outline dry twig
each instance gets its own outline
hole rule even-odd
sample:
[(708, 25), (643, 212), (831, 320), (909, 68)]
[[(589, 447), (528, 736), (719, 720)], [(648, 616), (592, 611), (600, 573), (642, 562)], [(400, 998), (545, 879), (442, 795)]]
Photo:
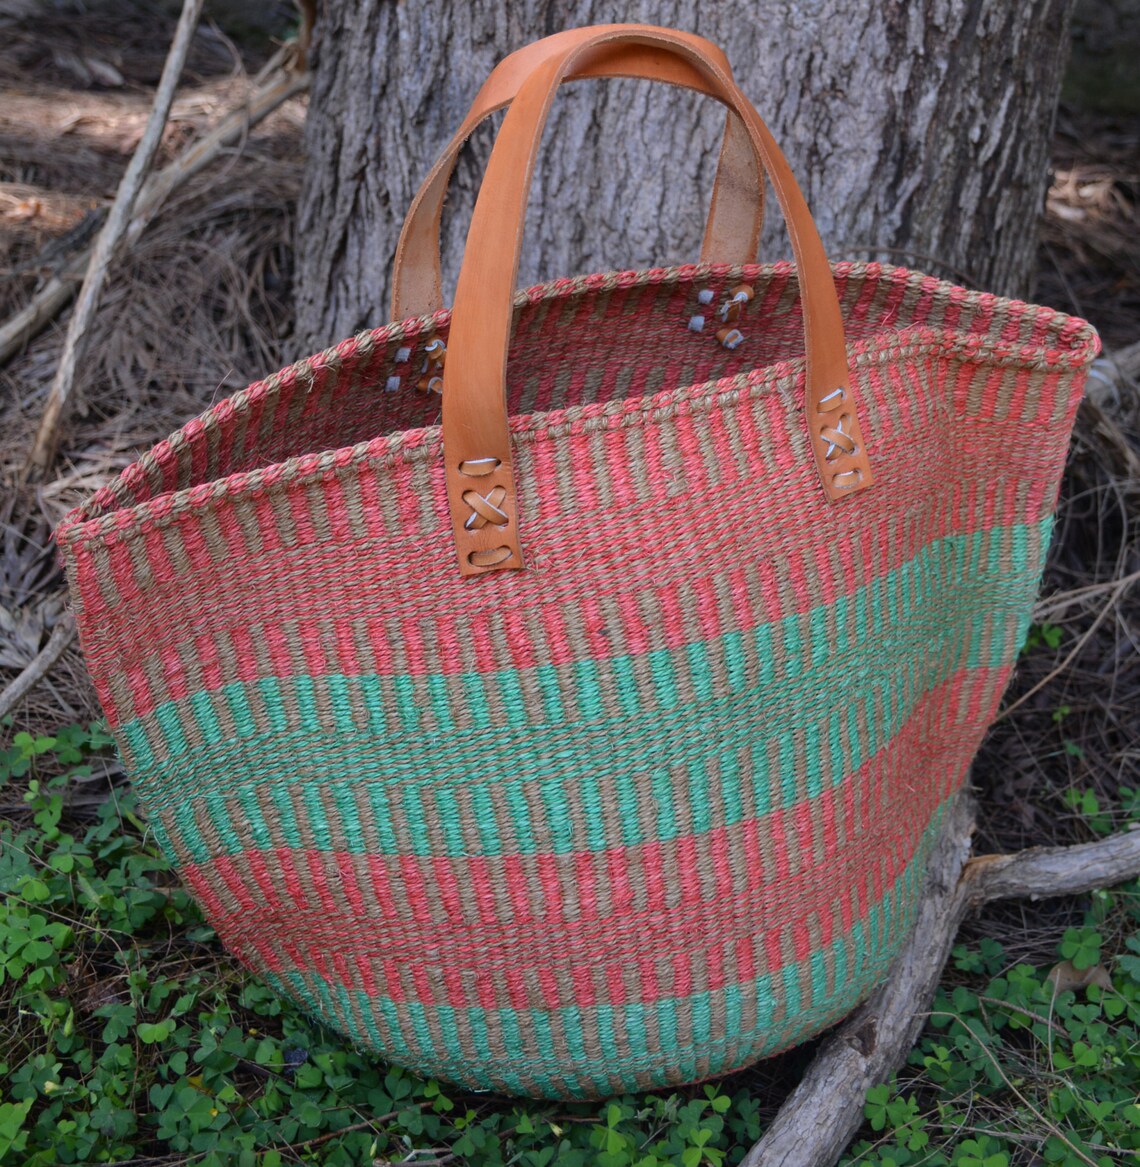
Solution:
[[(168, 166), (148, 177), (137, 198), (134, 213), (125, 235), (125, 246), (132, 245), (172, 192), (202, 170), (290, 98), (307, 90), (309, 75), (292, 69), (294, 55), (290, 46), (285, 46), (263, 71), (258, 87), (247, 100), (227, 114), (215, 127), (192, 144)], [(92, 260), (92, 250), (88, 248), (76, 254), (67, 267), (50, 278), (28, 304), (0, 327), (0, 364), (6, 362), (47, 325), (70, 301)]]
[(0, 718), (6, 716), (25, 695), (42, 679), (47, 675), (70, 645), (76, 634), (76, 627), (70, 615), (64, 615), (57, 622), (46, 645), (37, 655), (0, 693)]
[(1109, 599), (1088, 628), (1084, 630), (1078, 640), (1060, 663), (1041, 680), (1000, 713), (994, 723), (1006, 719), (1017, 709), (1044, 688), (1070, 665), (1114, 608), (1128, 588), (1140, 578), (1140, 573), (1133, 573), (1115, 580), (1110, 589)]
[(83, 355), (87, 331), (97, 308), (109, 266), (127, 231), (136, 201), (161, 139), (176, 89), (205, 0), (185, 0), (182, 11), (143, 135), (120, 184), (108, 217), (97, 238), (75, 312), (71, 318), (62, 355), (25, 471), (39, 476), (49, 467), (58, 445), (59, 427), (74, 384), (76, 372)]

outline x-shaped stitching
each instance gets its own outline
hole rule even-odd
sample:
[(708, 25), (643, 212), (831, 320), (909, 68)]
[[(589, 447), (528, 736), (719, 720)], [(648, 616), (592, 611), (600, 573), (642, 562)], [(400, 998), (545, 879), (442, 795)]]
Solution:
[(498, 526), (504, 526), (509, 520), (509, 516), (500, 508), (508, 493), (503, 486), (496, 486), (485, 496), (474, 490), (464, 491), (463, 500), (473, 511), (463, 525), (466, 530), (480, 530), (488, 523)]
[(856, 445), (854, 439), (843, 428), (845, 422), (850, 420), (846, 417), (841, 417), (835, 427), (823, 426), (819, 432), (821, 437), (828, 442), (828, 448), (824, 455), (829, 461), (834, 457), (837, 450), (847, 454), (855, 453)]

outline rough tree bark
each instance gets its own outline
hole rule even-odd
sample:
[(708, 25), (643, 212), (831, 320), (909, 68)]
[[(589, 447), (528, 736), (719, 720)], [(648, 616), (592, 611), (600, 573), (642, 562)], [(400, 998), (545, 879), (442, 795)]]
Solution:
[[(1029, 294), (1037, 220), (1046, 187), (1049, 140), (1066, 52), (1066, 26), (1074, 0), (1011, 4), (990, 0), (889, 0), (794, 0), (698, 5), (692, 0), (511, 0), (417, 0), (323, 0), (315, 32), (312, 102), (306, 131), (310, 162), (300, 210), (298, 356), (386, 319), (389, 270), (402, 217), (413, 193), (494, 63), (512, 49), (557, 29), (602, 22), (643, 21), (698, 31), (725, 49), (741, 84), (788, 153), (833, 258), (889, 258), (1000, 293)], [(568, 86), (556, 105), (537, 172), (521, 276), (524, 282), (567, 273), (682, 261), (696, 257), (723, 119), (712, 101), (639, 81), (591, 81)], [(445, 287), (453, 284), (474, 193), (492, 139), (479, 133), (460, 166), (444, 228)], [(761, 244), (765, 256), (788, 254), (774, 213)]]

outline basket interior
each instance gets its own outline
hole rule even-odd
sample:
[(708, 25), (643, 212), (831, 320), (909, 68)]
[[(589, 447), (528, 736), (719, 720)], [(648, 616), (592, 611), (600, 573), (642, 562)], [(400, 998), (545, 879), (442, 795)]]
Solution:
[[(508, 408), (512, 415), (545, 413), (710, 383), (803, 358), (805, 348), (798, 281), (791, 263), (739, 268), (689, 268), (608, 274), (554, 282), (530, 290), (516, 306), (508, 369)], [(208, 411), (131, 467), (83, 508), (86, 519), (224, 477), (439, 424), (441, 397), (420, 387), (427, 343), (436, 337), (447, 341), (449, 316), (444, 313), (367, 332), (256, 384)], [(839, 264), (834, 269), (849, 351), (874, 336), (877, 340), (912, 329), (940, 328), (951, 343), (970, 340), (1010, 346), (1031, 358), (1049, 348), (1077, 350), (1096, 342), (1091, 327), (1053, 310), (966, 291), (922, 274), (873, 264)], [(737, 324), (744, 341), (731, 350), (718, 342), (719, 308), (742, 281), (756, 291)], [(689, 327), (696, 315), (705, 317), (703, 331)], [(705, 288), (713, 293), (711, 304), (699, 300)]]

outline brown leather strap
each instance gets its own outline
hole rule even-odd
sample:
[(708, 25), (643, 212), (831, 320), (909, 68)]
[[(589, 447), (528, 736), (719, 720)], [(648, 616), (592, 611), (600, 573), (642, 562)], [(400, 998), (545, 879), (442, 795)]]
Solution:
[[(464, 142), (484, 118), (511, 103), (523, 82), (543, 61), (586, 41), (596, 29), (571, 29), (518, 49), (500, 62), (479, 91), (465, 119), (425, 179), (410, 206), (403, 225), (394, 260), (390, 319), (401, 320), (432, 313), (443, 306), (439, 241), (442, 212), (451, 175)], [(763, 217), (763, 187), (755, 168), (755, 156), (743, 124), (730, 110), (727, 120), (701, 253), (701, 262), (737, 264), (755, 262)], [(659, 80), (714, 96), (704, 76), (687, 61), (659, 51), (621, 43), (609, 45), (566, 77), (566, 82), (586, 78), (629, 77)], [(724, 54), (711, 43), (690, 33), (676, 34), (699, 47), (731, 77), (731, 68)]]
[[(806, 343), (805, 424), (827, 498), (838, 499), (871, 485), (871, 474), (851, 396), (843, 324), (831, 271), (811, 215), (784, 157), (761, 119), (722, 67), (699, 46), (671, 31), (644, 26), (608, 26), (543, 61), (520, 89), (505, 118), (474, 211), (454, 305), (444, 377), (442, 430), (448, 493), (460, 569), (463, 575), (523, 566), (505, 394), (506, 359), (523, 222), (539, 139), (558, 85), (567, 74), (589, 62), (600, 49), (618, 42), (670, 53), (695, 65), (717, 97), (742, 118), (759, 163), (770, 177), (786, 219), (799, 274)], [(465, 497), (473, 492), (479, 495), (480, 507)]]

